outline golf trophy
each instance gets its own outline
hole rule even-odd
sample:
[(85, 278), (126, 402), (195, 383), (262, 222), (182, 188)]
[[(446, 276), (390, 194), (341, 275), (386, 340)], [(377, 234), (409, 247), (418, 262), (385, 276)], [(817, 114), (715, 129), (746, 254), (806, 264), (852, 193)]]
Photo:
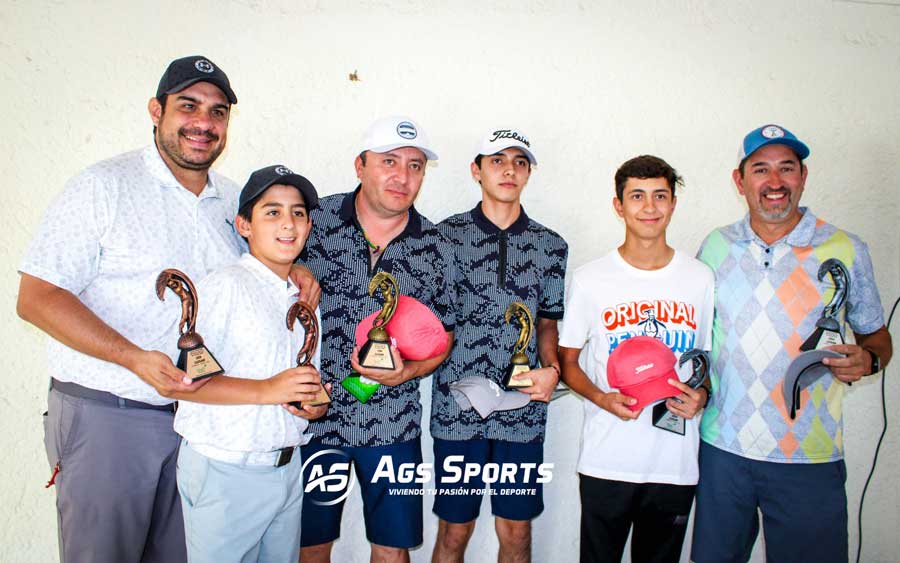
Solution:
[(833, 345), (843, 344), (844, 340), (841, 329), (841, 325), (838, 319), (839, 313), (846, 302), (850, 289), (850, 275), (845, 265), (839, 259), (831, 258), (821, 264), (817, 277), (821, 282), (829, 273), (834, 283), (832, 297), (823, 310), (821, 317), (816, 321), (816, 328), (800, 347), (801, 352), (820, 349)]
[(511, 358), (502, 380), (503, 385), (509, 388), (522, 387), (528, 387), (534, 384), (530, 378), (518, 379), (513, 379), (514, 376), (530, 371), (530, 361), (525, 352), (533, 334), (534, 326), (532, 315), (526, 304), (517, 301), (510, 304), (505, 311), (504, 317), (506, 324), (511, 324), (514, 318), (519, 327), (519, 335), (514, 346)]
[(186, 373), (188, 378), (194, 381), (224, 373), (224, 370), (204, 344), (202, 338), (196, 331), (196, 323), (198, 308), (198, 298), (196, 288), (187, 275), (177, 269), (166, 269), (159, 274), (156, 281), (156, 294), (161, 301), (165, 300), (165, 288), (171, 289), (181, 300), (182, 310), (179, 326), (180, 336), (177, 343), (180, 352), (176, 366)]
[[(298, 319), (305, 332), (304, 341), (297, 354), (296, 361), (298, 367), (310, 365), (315, 354), (318, 343), (319, 329), (318, 322), (314, 312), (307, 304), (297, 301), (289, 308), (286, 318), (287, 328), (292, 331), (295, 323)], [(317, 406), (330, 403), (331, 399), (324, 387), (320, 383), (315, 399), (307, 403), (311, 406)], [(299, 400), (288, 403), (298, 409), (302, 409), (303, 405)]]
[[(692, 376), (684, 383), (693, 389), (698, 389), (706, 379), (709, 370), (710, 360), (707, 352), (699, 349), (691, 349), (681, 355), (678, 362), (679, 366), (684, 365), (688, 360), (692, 361)], [(666, 408), (666, 401), (654, 405), (652, 412), (652, 422), (655, 427), (684, 436), (686, 423), (684, 418), (673, 413)], [(678, 398), (674, 400), (681, 402)]]
[(396, 279), (389, 273), (381, 271), (377, 273), (371, 280), (368, 286), (368, 295), (373, 296), (376, 291), (380, 291), (384, 305), (376, 317), (371, 328), (368, 333), (368, 339), (359, 352), (359, 362), (362, 367), (387, 370), (393, 370), (395, 366), (390, 347), (390, 337), (385, 326), (391, 319), (396, 309), (399, 295), (399, 289)]
[[(390, 347), (390, 338), (385, 326), (392, 318), (396, 310), (399, 297), (399, 287), (396, 279), (389, 273), (381, 271), (372, 278), (368, 286), (368, 294), (373, 297), (376, 291), (381, 293), (383, 305), (367, 335), (367, 341), (361, 348), (359, 352), (359, 364), (364, 367), (387, 370), (393, 370), (395, 366)], [(365, 404), (380, 387), (379, 383), (355, 372), (341, 380), (341, 385), (358, 400)]]

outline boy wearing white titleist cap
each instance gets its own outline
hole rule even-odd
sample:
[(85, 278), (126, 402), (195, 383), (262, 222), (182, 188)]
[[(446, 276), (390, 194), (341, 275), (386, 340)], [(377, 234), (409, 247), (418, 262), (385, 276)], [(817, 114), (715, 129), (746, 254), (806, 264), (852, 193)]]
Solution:
[[(578, 467), (582, 508), (580, 558), (581, 562), (621, 561), (629, 530), (633, 527), (631, 548), (632, 562), (678, 562), (697, 481), (698, 413), (708, 399), (708, 388), (693, 389), (671, 375), (676, 356), (695, 348), (708, 350), (713, 316), (713, 272), (697, 260), (670, 247), (666, 241), (666, 230), (676, 205), (675, 188), (681, 181), (675, 170), (660, 158), (644, 155), (625, 162), (616, 173), (613, 207), (625, 224), (625, 242), (610, 253), (577, 269), (571, 280), (566, 303), (568, 313), (559, 338), (563, 380), (585, 399), (582, 444)], [(664, 403), (669, 412), (685, 420), (680, 434), (655, 426), (654, 406), (639, 407), (660, 395), (659, 385), (671, 384), (671, 397)]]
[(242, 192), (235, 224), (239, 233), (248, 241), (250, 251), (233, 264), (213, 272), (199, 283), (198, 331), (228, 375), (214, 376), (203, 388), (181, 398), (174, 428), (183, 437), (178, 460), (177, 476), (184, 516), (188, 556), (191, 563), (230, 561), (295, 561), (298, 557), (302, 492), (301, 460), (295, 449), (309, 440), (307, 420), (322, 416), (328, 407), (304, 405), (300, 410), (286, 403), (314, 401), (319, 383), (317, 354), (309, 365), (295, 368), (295, 357), (307, 337), (300, 321), (290, 328), (284, 323), (289, 309), (297, 300), (298, 287), (287, 277), (311, 230), (309, 211), (317, 206), (317, 191), (307, 179), (278, 164), (253, 172)]
[[(433, 382), (431, 429), (434, 441), (437, 493), (432, 511), (441, 519), (432, 561), (462, 561), (480, 510), (483, 494), (476, 493), (490, 487), (494, 493), (490, 497), (499, 543), (499, 561), (525, 561), (531, 558), (531, 521), (543, 511), (542, 480), (532, 468), (542, 465), (547, 405), (559, 378), (557, 321), (562, 318), (567, 245), (559, 235), (530, 218), (519, 201), (536, 161), (530, 140), (520, 129), (500, 127), (491, 129), (479, 145), (469, 170), (480, 186), (483, 199), (473, 210), (446, 218), (438, 227), (451, 242), (456, 262), (457, 342), (448, 361), (437, 370)], [(518, 327), (504, 322), (505, 311), (514, 301), (526, 304), (536, 324), (525, 349), (534, 369), (515, 378), (529, 378), (532, 384), (509, 392), (522, 395), (522, 402), (509, 410), (479, 407), (478, 400), (470, 401), (475, 408), (469, 410), (452, 395), (459, 392), (461, 379), (486, 378), (497, 393), (519, 335)], [(503, 479), (489, 485), (481, 477), (461, 483), (445, 481), (444, 460), (452, 456), (463, 456), (467, 464), (513, 464), (519, 467), (513, 483)]]

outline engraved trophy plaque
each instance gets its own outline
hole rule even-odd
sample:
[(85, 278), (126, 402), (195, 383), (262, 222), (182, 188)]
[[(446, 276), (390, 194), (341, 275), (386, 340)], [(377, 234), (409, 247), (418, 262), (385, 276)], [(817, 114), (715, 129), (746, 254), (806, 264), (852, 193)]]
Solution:
[(390, 347), (390, 339), (385, 326), (391, 319), (396, 309), (399, 295), (399, 288), (396, 279), (389, 273), (381, 271), (377, 273), (371, 280), (368, 286), (368, 295), (373, 296), (376, 291), (380, 292), (384, 304), (367, 335), (368, 339), (359, 352), (359, 362), (361, 366), (374, 369), (393, 370), (395, 366)]
[[(298, 319), (305, 331), (304, 341), (297, 354), (296, 361), (298, 367), (310, 365), (315, 354), (318, 343), (319, 327), (317, 319), (314, 312), (307, 304), (297, 301), (289, 308), (286, 318), (287, 328), (292, 331), (295, 323)], [(320, 384), (314, 400), (307, 403), (311, 406), (317, 406), (330, 403), (331, 399), (325, 388)], [(303, 405), (299, 400), (288, 403), (298, 409), (302, 409)]]
[(503, 385), (508, 388), (527, 387), (533, 385), (532, 380), (528, 378), (515, 380), (513, 376), (530, 371), (530, 361), (525, 352), (533, 334), (534, 324), (532, 315), (527, 306), (521, 302), (512, 302), (507, 308), (504, 314), (505, 323), (511, 324), (514, 318), (519, 327), (519, 335), (515, 344), (511, 358), (502, 380)]
[[(684, 365), (688, 360), (692, 360), (692, 376), (684, 383), (693, 389), (699, 388), (706, 379), (709, 370), (710, 360), (707, 352), (699, 349), (691, 349), (681, 355), (678, 362), (679, 366)], [(652, 412), (652, 422), (655, 427), (684, 436), (685, 432), (686, 420), (668, 410), (664, 401), (654, 405)], [(678, 398), (674, 399), (680, 402)]]
[(182, 311), (179, 327), (180, 336), (177, 343), (180, 352), (176, 366), (185, 372), (190, 379), (194, 381), (222, 374), (224, 370), (204, 344), (202, 338), (196, 331), (196, 323), (198, 307), (198, 298), (196, 288), (187, 275), (177, 269), (165, 269), (158, 275), (156, 282), (156, 294), (161, 301), (165, 301), (165, 291), (168, 287), (181, 299)]
[(839, 259), (831, 258), (821, 264), (817, 276), (820, 281), (824, 280), (826, 275), (830, 274), (834, 284), (834, 292), (829, 302), (824, 308), (821, 316), (816, 323), (816, 328), (800, 347), (801, 352), (820, 349), (833, 345), (843, 344), (844, 340), (841, 329), (841, 325), (838, 319), (839, 313), (846, 302), (850, 288), (850, 275), (845, 265)]

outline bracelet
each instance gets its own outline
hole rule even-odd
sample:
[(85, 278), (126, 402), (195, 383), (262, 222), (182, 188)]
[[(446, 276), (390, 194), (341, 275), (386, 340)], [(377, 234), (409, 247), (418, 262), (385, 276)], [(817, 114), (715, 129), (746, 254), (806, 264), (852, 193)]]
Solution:
[(559, 368), (556, 364), (552, 364), (552, 363), (547, 366), (548, 367), (553, 368), (556, 372), (557, 373), (557, 377), (561, 377), (561, 372)]

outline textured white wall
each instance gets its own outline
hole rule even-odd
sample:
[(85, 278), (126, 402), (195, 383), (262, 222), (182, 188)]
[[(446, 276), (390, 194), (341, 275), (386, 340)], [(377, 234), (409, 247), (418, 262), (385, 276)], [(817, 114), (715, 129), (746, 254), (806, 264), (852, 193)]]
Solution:
[[(90, 163), (150, 142), (151, 126), (145, 107), (168, 60), (188, 54), (204, 53), (227, 70), (240, 100), (232, 118), (229, 147), (216, 167), (242, 184), (252, 169), (280, 161), (310, 177), (324, 194), (348, 190), (355, 185), (352, 164), (361, 130), (377, 115), (409, 112), (425, 125), (442, 159), (429, 169), (418, 206), (435, 221), (475, 204), (479, 194), (467, 171), (478, 136), (493, 124), (511, 123), (529, 132), (540, 162), (524, 195), (527, 212), (558, 231), (571, 243), (570, 269), (620, 243), (623, 228), (611, 209), (612, 177), (618, 163), (641, 152), (661, 155), (685, 174), (687, 183), (669, 233), (671, 243), (692, 253), (710, 228), (738, 219), (746, 208), (729, 181), (738, 142), (746, 131), (768, 121), (783, 122), (811, 145), (810, 174), (804, 201), (822, 217), (862, 236), (869, 243), (886, 307), (900, 293), (900, 190), (898, 90), (900, 86), (900, 7), (888, 2), (739, 2), (691, 1), (558, 3), (548, 0), (443, 3), (436, 1), (226, 1), (82, 2), (0, 0), (0, 160), (6, 185), (0, 192), (0, 217), (7, 230), (0, 248), (1, 278), (0, 341), (9, 372), (0, 382), (3, 430), (0, 440), (0, 561), (50, 561), (56, 558), (54, 491), (42, 488), (48, 474), (40, 426), (47, 384), (42, 333), (18, 320), (14, 312), (18, 280), (15, 270), (43, 212), (66, 179)], [(556, 463), (555, 479), (546, 489), (546, 511), (535, 523), (535, 561), (577, 560), (578, 500), (574, 471), (581, 418), (580, 400), (568, 396), (552, 405), (545, 458)], [(900, 470), (896, 414), (866, 503), (864, 561), (900, 561), (900, 492), (893, 483)], [(878, 379), (852, 387), (845, 402), (851, 550), (855, 554), (857, 503), (881, 426)], [(366, 561), (358, 500), (348, 506), (335, 561)], [(469, 549), (470, 561), (491, 561), (497, 556), (492, 522), (483, 514)], [(436, 525), (426, 498), (426, 545), (412, 554), (415, 561), (428, 561)], [(897, 360), (889, 371), (887, 405), (898, 405)], [(430, 458), (430, 437), (424, 437), (426, 457)], [(361, 81), (347, 80), (356, 69)]]

